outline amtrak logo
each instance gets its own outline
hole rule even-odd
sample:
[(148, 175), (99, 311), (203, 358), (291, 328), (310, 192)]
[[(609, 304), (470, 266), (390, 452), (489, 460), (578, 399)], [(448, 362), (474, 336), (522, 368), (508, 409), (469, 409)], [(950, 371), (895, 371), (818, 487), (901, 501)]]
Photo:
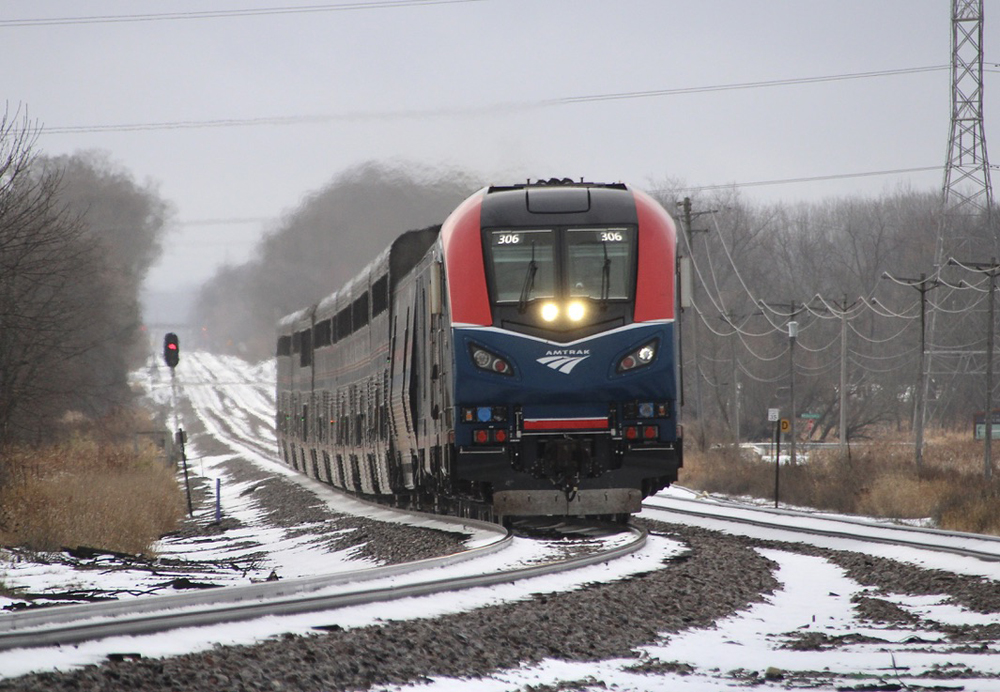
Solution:
[(545, 356), (535, 361), (564, 374), (570, 374), (573, 369), (581, 362), (590, 356), (589, 349), (584, 350), (570, 349), (548, 350)]

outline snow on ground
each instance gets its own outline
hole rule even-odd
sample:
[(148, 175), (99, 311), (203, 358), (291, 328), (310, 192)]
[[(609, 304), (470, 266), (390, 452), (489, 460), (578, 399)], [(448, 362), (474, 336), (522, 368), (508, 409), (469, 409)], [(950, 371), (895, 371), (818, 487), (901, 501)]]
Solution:
[[(694, 504), (698, 510), (713, 513), (712, 517), (684, 517), (684, 523), (752, 538), (807, 544), (830, 549), (855, 551), (898, 561), (928, 569), (936, 569), (1000, 581), (1000, 537), (932, 531), (917, 531), (913, 527), (896, 525), (879, 519), (832, 514), (827, 512), (779, 510), (743, 505), (730, 501), (699, 494), (697, 503), (690, 502), (693, 492), (674, 485), (645, 500), (648, 507), (641, 515), (654, 520), (671, 520), (655, 508), (688, 507)], [(970, 549), (992, 554), (995, 559), (985, 560), (937, 551), (880, 543), (883, 538), (924, 542), (945, 547)], [(840, 536), (807, 535), (784, 527), (788, 526), (840, 532)], [(755, 521), (769, 520), (772, 525), (763, 527), (730, 522), (727, 518), (752, 517)]]
[[(638, 648), (639, 659), (622, 659), (591, 662), (544, 661), (540, 664), (497, 673), (486, 678), (463, 680), (439, 678), (427, 683), (391, 688), (397, 692), (499, 692), (579, 681), (574, 690), (614, 689), (618, 692), (645, 692), (653, 690), (692, 690), (705, 691), (742, 689), (762, 679), (769, 668), (776, 683), (825, 689), (846, 684), (872, 684), (879, 680), (914, 686), (935, 684), (919, 675), (951, 670), (978, 672), (960, 679), (964, 689), (985, 692), (1000, 689), (1000, 680), (982, 676), (1000, 676), (1000, 656), (980, 653), (957, 653), (941, 633), (882, 627), (857, 622), (850, 599), (869, 590), (846, 577), (843, 570), (820, 558), (775, 550), (760, 550), (763, 555), (779, 564), (776, 576), (783, 587), (763, 602), (708, 629), (698, 629), (665, 638), (659, 644)], [(931, 621), (942, 623), (973, 624), (996, 622), (996, 616), (983, 616), (933, 598), (898, 597), (898, 604)], [(810, 635), (842, 642), (819, 650), (797, 650), (791, 647)]]
[[(28, 650), (0, 651), (0, 677), (10, 677), (47, 670), (66, 670), (84, 665), (100, 663), (111, 653), (140, 653), (144, 658), (168, 656), (208, 649), (216, 645), (251, 644), (288, 633), (307, 634), (319, 627), (337, 625), (345, 629), (363, 627), (393, 620), (436, 617), (501, 603), (528, 599), (538, 593), (550, 593), (578, 588), (589, 583), (614, 581), (655, 569), (686, 550), (684, 546), (672, 540), (653, 536), (642, 549), (621, 559), (576, 570), (570, 575), (550, 575), (509, 583), (437, 595), (407, 598), (388, 602), (315, 613), (259, 619), (204, 627), (188, 628), (158, 634), (110, 638), (63, 647), (50, 647)], [(511, 548), (492, 555), (434, 571), (431, 575), (421, 572), (365, 582), (364, 587), (372, 589), (403, 585), (430, 578), (435, 579), (495, 572), (515, 566), (531, 565), (551, 558), (544, 541), (518, 540)], [(316, 591), (310, 595), (322, 595), (356, 587), (358, 583)]]
[[(252, 494), (255, 482), (234, 480), (226, 468), (229, 463), (240, 458), (267, 472), (279, 475), (321, 497), (334, 513), (358, 514), (376, 520), (468, 533), (469, 548), (495, 541), (496, 535), (470, 526), (455, 526), (430, 517), (423, 519), (356, 501), (297, 473), (278, 462), (274, 431), (274, 363), (252, 366), (238, 359), (195, 353), (187, 354), (172, 386), (169, 370), (154, 358), (132, 378), (155, 404), (173, 408), (172, 424), (189, 430), (195, 421), (185, 421), (178, 402), (188, 400), (194, 415), (214, 439), (235, 452), (210, 455), (202, 452), (197, 442), (189, 438), (185, 449), (192, 481), (206, 485), (214, 494), (217, 487), (221, 516), (235, 521), (236, 527), (217, 534), (169, 536), (155, 545), (158, 556), (184, 563), (174, 570), (158, 565), (154, 572), (137, 565), (134, 569), (109, 555), (84, 561), (89, 569), (77, 569), (81, 561), (59, 554), (38, 557), (39, 561), (26, 559), (26, 555), (0, 552), (0, 580), (8, 589), (53, 594), (69, 591), (113, 593), (120, 598), (146, 595), (158, 590), (173, 593), (165, 584), (178, 577), (220, 585), (244, 584), (265, 579), (273, 572), (285, 579), (335, 573), (376, 565), (373, 561), (358, 556), (356, 549), (331, 552), (327, 546), (334, 534), (287, 530), (270, 524)], [(194, 519), (204, 524), (215, 520), (215, 505), (198, 509)], [(0, 608), (24, 600), (0, 596)]]
[[(971, 653), (960, 650), (939, 631), (949, 625), (987, 625), (996, 622), (996, 615), (969, 612), (944, 595), (918, 596), (879, 593), (879, 597), (926, 621), (919, 630), (898, 626), (878, 626), (857, 618), (851, 599), (869, 590), (848, 577), (841, 568), (821, 558), (762, 548), (761, 553), (776, 563), (780, 588), (764, 601), (711, 627), (663, 637), (654, 645), (641, 648), (639, 659), (572, 662), (554, 660), (494, 674), (485, 679), (437, 679), (396, 690), (447, 692), (497, 692), (543, 685), (584, 690), (730, 690), (762, 682), (768, 669), (776, 686), (825, 686), (891, 683), (932, 686), (939, 681), (917, 678), (923, 673), (961, 672), (954, 688), (1000, 691), (1000, 657), (997, 652)], [(222, 511), (247, 527), (221, 536), (168, 539), (160, 543), (161, 554), (195, 560), (245, 563), (247, 572), (233, 573), (233, 582), (263, 577), (274, 568), (287, 577), (353, 569), (363, 564), (349, 555), (324, 552), (308, 534), (290, 539), (285, 532), (266, 525), (246, 484), (232, 480), (224, 467), (236, 457), (309, 488), (337, 511), (368, 511), (374, 519), (399, 520), (392, 510), (368, 507), (301, 476), (276, 461), (273, 437), (273, 367), (199, 353), (185, 356), (183, 378), (178, 371), (177, 394), (187, 400), (209, 435), (232, 451), (208, 456), (189, 444), (192, 471), (212, 486), (220, 480)], [(15, 676), (31, 671), (67, 668), (101, 661), (110, 652), (138, 652), (145, 656), (165, 656), (202, 649), (217, 643), (250, 643), (287, 632), (306, 632), (320, 624), (359, 627), (396, 618), (431, 617), (546, 592), (577, 587), (590, 581), (607, 581), (654, 568), (683, 548), (673, 541), (653, 536), (645, 549), (625, 559), (562, 576), (544, 577), (515, 584), (314, 614), (275, 618), (140, 637), (113, 638), (77, 646), (0, 653), (0, 675)], [(815, 539), (782, 531), (781, 527), (754, 529), (752, 535), (767, 539), (809, 543), (878, 555), (914, 564), (1000, 580), (998, 564), (866, 542), (866, 528), (851, 524), (855, 539)], [(146, 588), (141, 576), (121, 570), (81, 574), (59, 565), (13, 563), (0, 568), (0, 580), (35, 591), (74, 584), (87, 588)], [(543, 559), (547, 546), (522, 540), (510, 551), (463, 565), (465, 571), (493, 570), (513, 559), (525, 563)], [(137, 377), (154, 401), (170, 402), (172, 389), (165, 369), (153, 362)], [(807, 650), (793, 646), (807, 638), (829, 643)], [(475, 535), (469, 543), (489, 541), (486, 535)], [(398, 577), (384, 583), (401, 583), (416, 577)], [(264, 547), (267, 557), (252, 557)], [(414, 521), (434, 525), (434, 519)]]

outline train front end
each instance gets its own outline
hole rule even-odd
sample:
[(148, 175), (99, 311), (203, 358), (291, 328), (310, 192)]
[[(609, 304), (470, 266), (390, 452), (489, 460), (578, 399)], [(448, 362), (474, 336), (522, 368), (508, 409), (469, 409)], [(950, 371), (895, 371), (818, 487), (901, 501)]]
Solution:
[(679, 434), (674, 324), (675, 224), (651, 197), (626, 185), (554, 182), (490, 188), (470, 198), (443, 224), (442, 239), (452, 333), (454, 425), (454, 478), (470, 492), (490, 500), (497, 515), (625, 515), (639, 510), (642, 499), (676, 480), (682, 461), (682, 440)]

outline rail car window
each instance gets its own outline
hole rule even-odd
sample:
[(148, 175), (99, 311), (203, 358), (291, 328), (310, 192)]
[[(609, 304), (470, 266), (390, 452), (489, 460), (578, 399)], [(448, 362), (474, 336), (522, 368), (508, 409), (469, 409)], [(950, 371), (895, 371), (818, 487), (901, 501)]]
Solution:
[(372, 300), (372, 317), (376, 316), (385, 311), (388, 307), (388, 275), (384, 275), (374, 283), (371, 290)]
[(331, 345), (331, 320), (325, 320), (316, 324), (313, 331), (313, 344), (315, 348), (319, 348)]
[(341, 310), (336, 317), (336, 332), (338, 340), (345, 338), (351, 334), (352, 330), (352, 319), (351, 310), (350, 306)]
[(353, 329), (356, 330), (363, 326), (368, 324), (369, 320), (369, 293), (365, 292), (355, 300), (352, 305), (353, 319)]
[(277, 341), (276, 356), (291, 356), (291, 345), (292, 339), (288, 335), (279, 337)]
[(555, 240), (553, 230), (500, 230), (490, 232), (489, 240), (492, 260), (496, 302), (513, 302), (526, 301), (542, 297), (552, 297), (554, 293)]
[(311, 330), (305, 330), (299, 333), (299, 340), (301, 347), (300, 354), (300, 361), (299, 365), (302, 367), (310, 366), (312, 362), (312, 345)]
[(630, 297), (631, 273), (634, 239), (633, 230), (626, 228), (607, 228), (603, 229), (568, 229), (565, 236), (566, 256), (566, 276), (569, 295), (573, 297), (588, 297), (596, 300), (617, 299), (626, 299)]

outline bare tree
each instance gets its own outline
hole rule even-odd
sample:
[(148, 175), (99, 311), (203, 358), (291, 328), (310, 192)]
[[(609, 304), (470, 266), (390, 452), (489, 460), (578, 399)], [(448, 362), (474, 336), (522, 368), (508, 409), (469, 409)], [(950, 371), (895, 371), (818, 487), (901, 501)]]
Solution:
[(81, 279), (95, 272), (95, 256), (83, 240), (82, 227), (58, 207), (59, 178), (54, 174), (33, 176), (33, 146), (36, 132), (26, 117), (10, 117), (6, 113), (0, 121), (0, 443), (37, 437), (60, 411), (50, 394), (64, 388), (65, 362), (81, 353), (81, 344), (66, 336), (88, 319), (76, 289)]
[[(89, 178), (83, 175), (85, 165), (66, 165), (82, 159), (45, 160), (34, 153), (37, 129), (22, 113), (0, 116), (0, 447), (14, 441), (41, 442), (56, 434), (55, 422), (70, 409), (96, 416), (129, 402), (131, 395), (127, 381), (130, 348), (140, 327), (137, 296), (140, 281), (157, 251), (164, 207), (154, 195), (132, 189), (117, 177), (93, 167)], [(121, 227), (98, 222), (114, 209), (121, 211), (123, 199), (132, 202), (132, 233), (111, 233)], [(89, 193), (69, 195), (67, 190), (81, 191), (83, 179), (91, 181)]]
[(346, 171), (321, 190), (311, 195), (259, 244), (256, 258), (241, 266), (224, 268), (201, 289), (195, 309), (195, 320), (206, 329), (211, 348), (254, 358), (265, 358), (273, 355), (274, 328), (279, 317), (315, 302), (339, 288), (403, 232), (440, 223), (475, 187), (463, 173), (394, 168), (386, 165), (366, 164)]

